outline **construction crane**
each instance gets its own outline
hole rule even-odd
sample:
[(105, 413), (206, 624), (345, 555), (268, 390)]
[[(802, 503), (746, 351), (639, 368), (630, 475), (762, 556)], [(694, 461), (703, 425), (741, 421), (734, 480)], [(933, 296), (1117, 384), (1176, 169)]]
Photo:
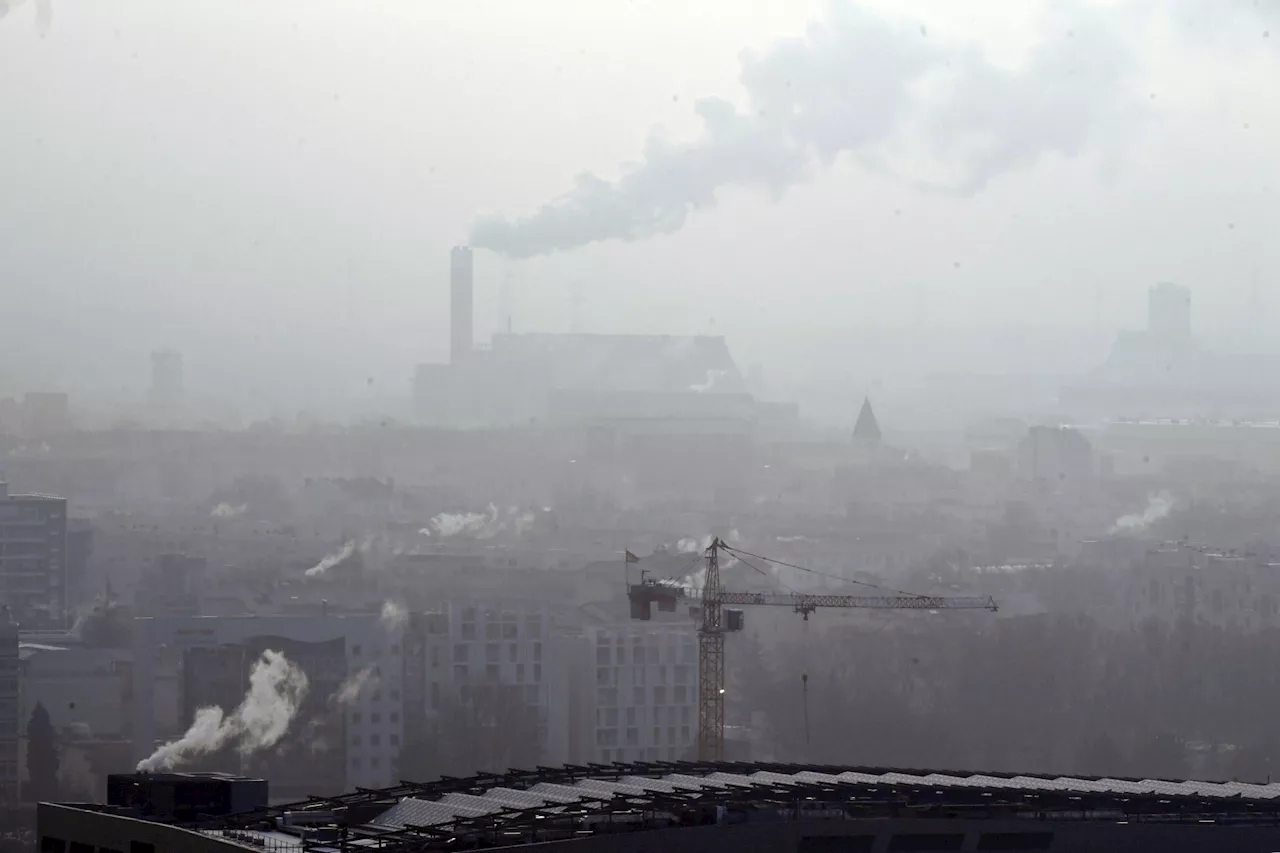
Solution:
[(656, 602), (662, 611), (674, 612), (680, 599), (697, 601), (699, 647), (698, 694), (698, 761), (724, 761), (725, 634), (742, 630), (744, 622), (742, 610), (725, 610), (726, 605), (789, 606), (806, 620), (819, 608), (845, 608), (891, 610), (998, 610), (996, 602), (990, 596), (968, 596), (954, 597), (901, 594), (867, 596), (762, 592), (734, 592), (723, 589), (720, 582), (720, 553), (724, 551), (744, 560), (747, 556), (809, 572), (803, 567), (737, 551), (716, 536), (705, 551), (706, 572), (703, 587), (700, 592), (672, 582), (646, 578), (642, 571), (641, 583), (628, 586), (632, 619), (651, 619), (651, 605)]

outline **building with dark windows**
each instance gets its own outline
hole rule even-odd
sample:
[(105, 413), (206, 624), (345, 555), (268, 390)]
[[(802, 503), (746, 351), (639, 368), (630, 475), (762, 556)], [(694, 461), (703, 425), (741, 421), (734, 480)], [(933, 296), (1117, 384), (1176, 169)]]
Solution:
[(66, 627), (67, 585), (66, 558), (67, 536), (67, 501), (62, 498), (40, 495), (10, 494), (7, 483), (0, 481), (0, 603), (7, 605), (14, 619), (25, 629), (49, 629)]

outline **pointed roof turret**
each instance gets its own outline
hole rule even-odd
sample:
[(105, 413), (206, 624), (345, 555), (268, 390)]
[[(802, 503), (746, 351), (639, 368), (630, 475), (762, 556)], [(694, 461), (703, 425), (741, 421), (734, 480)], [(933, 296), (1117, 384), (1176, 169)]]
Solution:
[(878, 445), (881, 441), (882, 437), (879, 425), (868, 398), (864, 398), (853, 432), (853, 438), (855, 442), (870, 445)]

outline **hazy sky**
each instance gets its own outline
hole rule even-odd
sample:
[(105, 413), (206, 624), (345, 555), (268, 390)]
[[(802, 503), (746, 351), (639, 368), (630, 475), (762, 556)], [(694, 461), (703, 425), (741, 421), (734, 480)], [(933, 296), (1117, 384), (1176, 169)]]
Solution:
[[(1073, 327), (1139, 325), (1147, 285), (1168, 278), (1194, 287), (1198, 331), (1215, 342), (1261, 343), (1280, 314), (1280, 97), (1280, 0), (805, 2), (801, 0), (371, 0), (367, 4), (326, 0), (111, 0), (8, 3), (0, 46), (0, 394), (43, 385), (141, 395), (152, 348), (182, 349), (191, 385), (220, 394), (282, 399), (404, 392), (414, 363), (446, 356), (448, 246), (467, 241), (478, 218), (551, 216), (525, 224), (519, 239), (565, 245), (617, 232), (644, 239), (610, 240), (517, 262), (477, 253), (477, 339), (488, 337), (506, 279), (515, 329), (567, 329), (575, 281), (583, 325), (592, 331), (726, 333), (743, 363), (763, 359), (788, 376), (829, 357), (848, 328), (1017, 323)], [(586, 171), (596, 176), (587, 193), (564, 201)]]

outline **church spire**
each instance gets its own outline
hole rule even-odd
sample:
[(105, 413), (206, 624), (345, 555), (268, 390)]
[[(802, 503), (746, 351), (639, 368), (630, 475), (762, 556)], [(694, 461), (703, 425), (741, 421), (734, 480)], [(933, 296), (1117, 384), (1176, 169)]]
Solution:
[(864, 398), (853, 432), (853, 438), (855, 442), (866, 445), (879, 445), (882, 438), (879, 425), (868, 398)]

